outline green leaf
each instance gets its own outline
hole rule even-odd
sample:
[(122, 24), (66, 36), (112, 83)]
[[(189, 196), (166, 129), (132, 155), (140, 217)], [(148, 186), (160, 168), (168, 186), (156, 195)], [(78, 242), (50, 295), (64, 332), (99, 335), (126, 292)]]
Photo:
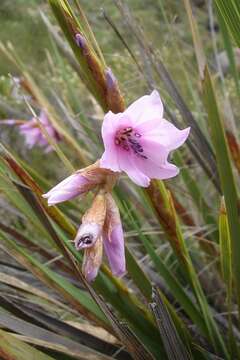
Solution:
[(153, 288), (152, 301), (150, 306), (154, 315), (160, 331), (165, 349), (169, 360), (178, 360), (180, 359), (189, 360), (193, 358), (181, 340), (177, 332), (173, 322), (169, 313), (162, 299), (159, 291), (157, 288)]
[(208, 115), (208, 121), (212, 139), (216, 154), (218, 169), (220, 177), (222, 189), (224, 196), (226, 207), (231, 243), (232, 255), (233, 271), (240, 307), (240, 300), (239, 296), (240, 292), (240, 247), (239, 236), (240, 232), (239, 211), (238, 195), (231, 165), (229, 150), (227, 144), (223, 123), (217, 102), (215, 90), (208, 68), (206, 66), (205, 72), (205, 76), (203, 84), (203, 97)]
[(55, 359), (49, 356), (29, 345), (24, 343), (24, 342), (17, 339), (12, 335), (7, 333), (6, 331), (0, 330), (0, 355), (3, 360), (27, 360), (25, 359), (32, 360), (53, 360)]
[(229, 1), (221, 0), (215, 0), (215, 3), (218, 10), (225, 22), (230, 32), (238, 47), (240, 47), (240, 8), (239, 1), (237, 0), (227, 0)]

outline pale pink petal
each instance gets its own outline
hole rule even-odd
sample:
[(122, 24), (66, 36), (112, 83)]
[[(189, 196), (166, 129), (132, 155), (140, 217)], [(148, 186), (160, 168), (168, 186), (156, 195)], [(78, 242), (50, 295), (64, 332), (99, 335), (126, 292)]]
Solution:
[(116, 147), (112, 146), (111, 147), (111, 151), (106, 147), (107, 150), (105, 150), (101, 158), (100, 159), (100, 166), (103, 168), (109, 169), (115, 172), (120, 172), (121, 170), (119, 166)]
[[(143, 129), (144, 124), (139, 127), (138, 131), (144, 134), (144, 140), (148, 140), (157, 142), (170, 150), (176, 149), (182, 145), (186, 140), (189, 135), (190, 127), (180, 130), (168, 121), (163, 118), (157, 125), (157, 121), (152, 121), (149, 127), (145, 126), (145, 129)], [(155, 128), (153, 127), (155, 122)]]
[(112, 273), (116, 276), (120, 276), (124, 274), (126, 271), (125, 257), (124, 242), (123, 232), (121, 224), (117, 224), (114, 228), (111, 233), (109, 238), (105, 236), (103, 241), (104, 249), (105, 252), (107, 256)]
[(99, 271), (100, 265), (102, 264), (100, 264), (97, 266), (92, 264), (92, 262), (88, 261), (86, 261), (86, 263), (84, 271), (84, 275), (87, 281), (89, 282), (93, 282), (97, 276)]
[[(77, 173), (75, 173), (64, 180), (53, 188), (47, 193), (43, 195), (42, 196), (47, 199), (48, 199), (48, 203), (49, 205), (53, 205), (67, 200), (70, 200), (77, 196), (82, 194), (87, 191), (91, 188), (91, 184), (86, 178), (81, 175)], [(92, 184), (92, 188), (94, 185), (96, 184)]]
[(44, 194), (43, 197), (48, 199), (48, 205), (50, 206), (66, 201), (68, 201), (82, 194), (81, 192), (77, 191), (74, 192), (74, 191), (69, 192), (65, 191), (61, 191), (57, 192), (57, 191), (48, 195), (48, 197), (46, 196), (44, 196), (48, 194)]
[(147, 122), (152, 119), (161, 119), (163, 115), (163, 105), (159, 94), (155, 89), (150, 95), (146, 95), (137, 100), (128, 107), (124, 113), (128, 115), (134, 122), (135, 126), (139, 125), (142, 123)]
[(147, 160), (138, 158), (137, 160), (136, 158), (136, 163), (139, 169), (147, 176), (152, 179), (159, 179), (161, 180), (171, 178), (175, 176), (179, 173), (179, 169), (174, 165), (167, 162), (159, 165), (148, 159)]
[(105, 150), (100, 160), (100, 167), (110, 169), (113, 171), (117, 172), (121, 171), (118, 160), (117, 148), (115, 144), (115, 135), (119, 128), (120, 127), (129, 126), (129, 121), (128, 117), (124, 117), (122, 113), (115, 114), (110, 111), (105, 115), (102, 127), (102, 136), (104, 144)]
[(40, 122), (44, 125), (46, 126), (50, 125), (51, 127), (51, 123), (50, 123), (47, 115), (45, 111), (43, 109), (40, 113), (39, 118)]
[[(169, 153), (169, 149), (160, 143), (156, 141), (156, 139), (152, 137), (148, 139), (144, 137), (140, 142), (143, 148), (143, 154), (148, 158), (146, 159), (141, 159), (145, 162), (149, 160), (148, 159), (152, 160), (156, 165), (164, 164), (166, 163)], [(139, 157), (136, 158), (139, 159)]]
[(130, 153), (132, 152), (128, 152), (119, 149), (118, 152), (118, 159), (120, 167), (121, 170), (127, 173), (127, 174), (133, 182), (134, 182), (138, 185), (144, 187), (148, 187), (150, 183), (150, 180), (148, 176), (144, 176), (146, 175), (136, 166), (134, 156), (136, 156)]
[[(33, 117), (32, 119), (19, 126), (20, 132), (25, 138), (26, 144), (29, 148), (31, 148), (36, 145), (42, 147), (46, 147), (45, 153), (46, 152), (48, 152), (52, 150), (52, 148), (49, 144), (48, 139), (46, 138), (38, 124), (37, 120)], [(49, 136), (50, 137), (57, 142), (61, 140), (60, 136), (49, 121), (47, 116), (45, 112), (41, 111), (39, 118), (40, 121), (44, 127)]]
[(26, 129), (21, 129), (20, 132), (25, 138), (26, 145), (30, 148), (31, 148), (37, 144), (38, 144), (40, 139), (41, 139), (41, 134), (38, 128), (28, 128), (30, 129), (24, 128)]

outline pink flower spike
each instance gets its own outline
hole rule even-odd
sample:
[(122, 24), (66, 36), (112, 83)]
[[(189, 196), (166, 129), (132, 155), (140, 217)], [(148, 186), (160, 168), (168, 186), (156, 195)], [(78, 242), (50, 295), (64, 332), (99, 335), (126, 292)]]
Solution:
[(42, 196), (48, 200), (48, 204), (49, 206), (69, 200), (73, 199), (73, 198), (82, 194), (90, 190), (91, 187), (95, 186), (95, 184), (91, 184), (88, 179), (81, 175), (81, 174), (77, 172), (72, 175), (68, 177), (61, 182), (50, 190), (50, 191), (43, 195)]
[(100, 167), (109, 169), (115, 172), (125, 172), (137, 185), (145, 187), (149, 186), (150, 179), (167, 179), (176, 176), (180, 170), (176, 166), (168, 162), (168, 158), (170, 151), (174, 150), (181, 146), (186, 140), (189, 134), (190, 128), (180, 130), (172, 124), (163, 118), (163, 105), (158, 92), (155, 90), (149, 95), (143, 96), (132, 104), (122, 113), (115, 114), (110, 111), (105, 115), (102, 127), (102, 134), (105, 150), (100, 160)]

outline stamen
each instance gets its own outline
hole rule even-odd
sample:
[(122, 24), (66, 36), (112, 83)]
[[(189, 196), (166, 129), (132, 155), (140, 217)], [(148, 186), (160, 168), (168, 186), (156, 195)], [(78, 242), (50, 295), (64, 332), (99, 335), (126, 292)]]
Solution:
[[(148, 159), (147, 158), (143, 153), (144, 151), (142, 146), (135, 137), (136, 138), (140, 138), (142, 135), (136, 132), (133, 132), (133, 128), (131, 127), (127, 127), (117, 131), (115, 138), (115, 145), (120, 146), (121, 146), (123, 150), (129, 151), (131, 148), (135, 155), (140, 157), (144, 159)], [(135, 138), (133, 138), (134, 135)]]

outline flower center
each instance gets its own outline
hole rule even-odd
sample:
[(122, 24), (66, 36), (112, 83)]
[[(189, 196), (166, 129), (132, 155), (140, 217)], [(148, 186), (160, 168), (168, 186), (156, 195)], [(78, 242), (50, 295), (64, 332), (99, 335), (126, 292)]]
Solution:
[(115, 135), (115, 145), (119, 146), (126, 151), (128, 151), (132, 150), (135, 154), (136, 155), (141, 157), (142, 158), (147, 159), (147, 157), (142, 153), (144, 152), (143, 148), (139, 142), (139, 137), (140, 139), (142, 135), (134, 131), (135, 130), (131, 127), (127, 127), (117, 131)]

